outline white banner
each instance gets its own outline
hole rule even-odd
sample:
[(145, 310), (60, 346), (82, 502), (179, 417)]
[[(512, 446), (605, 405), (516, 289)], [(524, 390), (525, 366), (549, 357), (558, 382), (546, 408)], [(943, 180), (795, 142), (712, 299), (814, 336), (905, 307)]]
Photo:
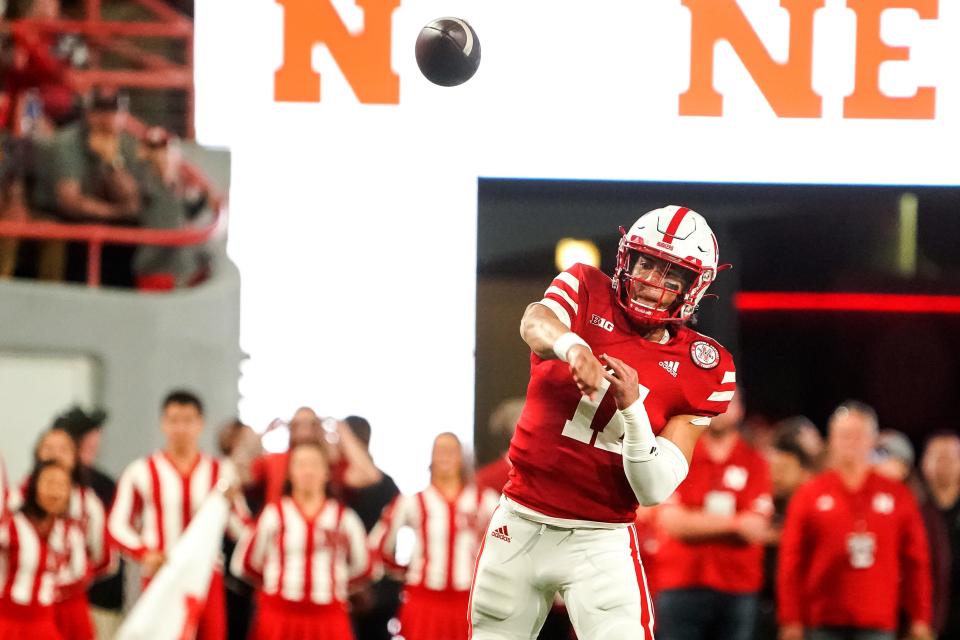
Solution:
[(207, 498), (170, 554), (167, 561), (151, 582), (130, 613), (116, 636), (116, 640), (188, 640), (195, 637), (199, 617), (205, 603), (213, 570), (221, 552), (222, 540), (229, 512), (229, 503), (220, 491), (214, 491)]

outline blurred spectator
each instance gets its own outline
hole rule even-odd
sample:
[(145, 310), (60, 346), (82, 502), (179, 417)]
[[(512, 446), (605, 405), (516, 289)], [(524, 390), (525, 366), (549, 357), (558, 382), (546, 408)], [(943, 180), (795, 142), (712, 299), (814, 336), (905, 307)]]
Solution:
[[(140, 563), (143, 577), (148, 582), (166, 562), (167, 556), (200, 508), (206, 496), (215, 491), (220, 478), (231, 484), (238, 481), (232, 464), (203, 453), (198, 444), (204, 425), (203, 403), (196, 395), (188, 391), (178, 390), (167, 395), (161, 406), (161, 428), (165, 441), (164, 449), (135, 461), (128, 466), (119, 479), (116, 498), (109, 517), (109, 530), (112, 538), (125, 554)], [(199, 640), (222, 639), (226, 633), (225, 596), (222, 567), (214, 570), (206, 600), (197, 624)], [(236, 499), (228, 531), (231, 536), (238, 536), (243, 528), (241, 519), (247, 514)]]
[(346, 605), (349, 592), (369, 577), (371, 569), (365, 530), (357, 514), (327, 495), (330, 470), (323, 442), (307, 440), (290, 447), (289, 472), (281, 499), (266, 506), (254, 528), (247, 530), (240, 540), (231, 564), (232, 573), (243, 576), (261, 586), (253, 638), (260, 640), (353, 640)]
[[(227, 639), (232, 640), (245, 640), (248, 636), (253, 608), (253, 596), (254, 590), (251, 585), (233, 572), (231, 566), (237, 543), (226, 536), (223, 541), (223, 551), (225, 562), (224, 582), (226, 591)], [(263, 453), (259, 437), (252, 429), (237, 418), (222, 425), (217, 435), (218, 447), (222, 456), (233, 462), (242, 485), (248, 483), (251, 476), (251, 466), (254, 459)], [(258, 505), (257, 512), (261, 510), (263, 505)]]
[(322, 422), (314, 410), (308, 407), (302, 407), (297, 409), (288, 423), (278, 420), (274, 420), (263, 435), (285, 427), (288, 431), (288, 446), (287, 451), (263, 454), (252, 461), (247, 486), (252, 492), (260, 494), (261, 498), (255, 501), (264, 505), (274, 502), (280, 499), (288, 468), (288, 451), (299, 444), (306, 442), (319, 442), (323, 440)]
[[(400, 491), (393, 479), (375, 465), (369, 452), (372, 431), (370, 423), (360, 416), (349, 416), (337, 425), (340, 436), (340, 449), (345, 448), (352, 460), (363, 458), (362, 468), (366, 468), (365, 472), (359, 476), (344, 475), (351, 478), (341, 490), (346, 504), (357, 512), (368, 532), (372, 530), (386, 507), (399, 495)], [(383, 575), (354, 600), (352, 614), (353, 628), (357, 638), (363, 640), (387, 640), (392, 637), (388, 629), (389, 621), (395, 617), (399, 604), (402, 582), (389, 575)]]
[(928, 544), (915, 499), (905, 486), (873, 472), (870, 461), (878, 436), (877, 416), (871, 407), (858, 402), (846, 402), (835, 411), (829, 420), (829, 469), (801, 487), (790, 502), (782, 536), (777, 585), (778, 615), (781, 625), (781, 640), (802, 640), (806, 629), (808, 640), (894, 640), (898, 614), (901, 604), (910, 616), (909, 637), (914, 640), (930, 639), (931, 599)]
[[(145, 164), (141, 185), (143, 205), (140, 221), (144, 227), (159, 229), (183, 229), (208, 206), (220, 206), (210, 186), (184, 164), (177, 143), (162, 127), (153, 127), (147, 131), (141, 146), (141, 157)], [(190, 286), (204, 279), (208, 271), (209, 259), (203, 251), (192, 247), (140, 246), (134, 257), (134, 269), (138, 289), (144, 290), (170, 290), (178, 286)]]
[(910, 481), (914, 479), (915, 452), (912, 444), (907, 436), (899, 431), (891, 430), (883, 430), (879, 434), (874, 455), (874, 469), (879, 474), (896, 481), (906, 483), (913, 488), (920, 488), (916, 485), (912, 485)]
[(94, 640), (94, 629), (87, 592), (92, 581), (112, 574), (116, 569), (116, 555), (106, 535), (106, 510), (104, 505), (91, 489), (83, 483), (81, 465), (76, 444), (70, 433), (60, 426), (55, 426), (42, 434), (34, 450), (34, 463), (55, 462), (72, 473), (73, 483), (67, 515), (78, 524), (83, 536), (75, 539), (71, 544), (70, 554), (82, 560), (69, 564), (58, 575), (54, 609), (55, 622), (64, 640)]
[[(37, 218), (81, 222), (135, 224), (142, 206), (137, 176), (142, 173), (138, 158), (136, 140), (123, 130), (126, 116), (126, 98), (121, 94), (98, 90), (90, 96), (84, 119), (58, 131), (50, 143), (37, 148), (36, 161), (49, 169), (38, 173), (29, 202)], [(47, 241), (42, 248), (39, 267), (39, 278), (47, 280), (63, 280), (66, 266), (66, 243), (62, 241)], [(108, 284), (129, 284), (129, 265), (118, 265), (109, 256), (130, 254), (129, 248), (106, 247), (104, 259), (104, 282)]]
[(511, 464), (507, 456), (508, 449), (517, 423), (522, 412), (525, 398), (511, 398), (500, 403), (490, 416), (488, 434), (497, 443), (498, 458), (480, 468), (476, 474), (475, 481), (478, 486), (485, 489), (490, 489), (500, 493), (507, 481)]
[[(408, 640), (468, 640), (467, 610), (476, 558), (485, 529), (498, 502), (497, 493), (466, 483), (468, 473), (460, 440), (453, 433), (442, 433), (435, 439), (430, 464), (430, 486), (415, 495), (399, 496), (390, 504), (371, 534), (369, 543), (385, 566), (405, 576), (404, 598), (400, 614), (400, 636)], [(416, 535), (412, 557), (406, 566), (399, 565), (396, 555), (397, 536), (402, 527), (410, 527)]]
[[(25, 179), (28, 160), (28, 147), (24, 140), (16, 138), (5, 131), (0, 130), (0, 221), (26, 221), (29, 217), (26, 206), (25, 189)], [(0, 278), (9, 278), (13, 276), (16, 269), (19, 241), (15, 238), (0, 237)]]
[(946, 542), (946, 552), (937, 564), (933, 564), (934, 579), (934, 616), (940, 632), (939, 637), (945, 639), (960, 638), (960, 435), (955, 431), (939, 431), (930, 436), (925, 448), (921, 464), (922, 475), (925, 486), (927, 503), (938, 511), (940, 522), (934, 521), (928, 529), (928, 534), (937, 539), (939, 543), (933, 543), (936, 548), (943, 549)]
[(659, 522), (666, 535), (657, 560), (659, 593), (657, 601), (657, 637), (663, 640), (698, 640), (703, 637), (730, 640), (752, 640), (757, 613), (757, 595), (762, 583), (763, 542), (767, 539), (770, 516), (772, 512), (770, 472), (766, 460), (740, 437), (739, 430), (744, 414), (742, 393), (738, 390), (725, 413), (714, 418), (694, 449), (688, 476), (659, 511)]
[(65, 516), (71, 497), (71, 472), (54, 462), (39, 463), (27, 479), (22, 507), (13, 513), (4, 513), (0, 520), (0, 564), (9, 574), (6, 580), (8, 587), (0, 591), (0, 638), (15, 638), (23, 640), (62, 639), (56, 627), (53, 609), (57, 579), (63, 564), (56, 562), (39, 563), (40, 558), (66, 558), (83, 562), (84, 558), (75, 558), (70, 552), (84, 536), (73, 520)]
[[(66, 124), (77, 117), (77, 98), (69, 76), (70, 69), (86, 67), (91, 54), (82, 36), (38, 28), (37, 23), (59, 19), (61, 14), (60, 0), (24, 0), (11, 16), (25, 19), (13, 23), (9, 37), (0, 44), (0, 68), (6, 87), (9, 102), (5, 114), (0, 121), (0, 127), (19, 133), (25, 133), (22, 123), (24, 118), (34, 119), (42, 135), (47, 135), (55, 128)], [(27, 113), (36, 108), (38, 113)]]
[[(109, 508), (113, 501), (116, 485), (112, 478), (95, 466), (100, 448), (103, 426), (107, 417), (104, 411), (97, 409), (88, 413), (79, 407), (74, 407), (54, 420), (54, 428), (64, 429), (73, 439), (76, 444), (80, 463), (80, 476), (85, 484), (92, 489), (103, 505)], [(87, 592), (94, 624), (99, 638), (109, 638), (114, 636), (122, 621), (124, 587), (123, 568), (122, 561), (117, 572), (91, 585)], [(101, 520), (101, 525), (105, 527), (105, 522)]]
[(774, 425), (774, 436), (768, 457), (773, 493), (773, 515), (771, 519), (770, 535), (765, 542), (764, 555), (764, 580), (759, 599), (759, 611), (756, 638), (760, 640), (774, 640), (777, 636), (775, 584), (780, 538), (789, 501), (798, 488), (808, 481), (815, 471), (814, 462), (809, 450), (799, 443), (806, 425), (816, 430), (807, 419), (800, 417), (783, 420)]

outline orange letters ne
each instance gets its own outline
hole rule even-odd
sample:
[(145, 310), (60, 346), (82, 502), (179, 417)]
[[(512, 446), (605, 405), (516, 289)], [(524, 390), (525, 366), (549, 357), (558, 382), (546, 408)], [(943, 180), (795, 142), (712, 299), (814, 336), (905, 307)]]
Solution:
[(909, 49), (905, 47), (891, 47), (883, 43), (880, 36), (880, 25), (882, 12), (891, 8), (908, 8), (916, 10), (921, 19), (936, 19), (938, 15), (938, 0), (848, 0), (848, 6), (857, 13), (857, 55), (855, 88), (853, 93), (844, 100), (844, 118), (934, 119), (936, 91), (934, 87), (920, 87), (913, 97), (890, 97), (881, 93), (879, 86), (879, 67), (885, 60), (905, 60), (909, 58)]
[[(825, 0), (779, 0), (790, 16), (789, 58), (785, 64), (775, 62), (744, 15), (736, 0), (681, 0), (692, 16), (690, 88), (679, 99), (679, 115), (700, 116), (723, 116), (723, 96), (713, 87), (715, 46), (720, 39), (729, 42), (776, 114), (781, 117), (821, 117), (823, 99), (812, 90), (813, 19), (816, 10), (825, 5)], [(899, 98), (884, 95), (879, 89), (879, 67), (886, 60), (906, 60), (909, 56), (909, 48), (887, 46), (880, 38), (881, 13), (890, 8), (907, 8), (916, 10), (922, 19), (937, 19), (939, 0), (848, 0), (846, 5), (857, 14), (856, 57), (856, 78), (854, 91), (844, 102), (844, 118), (881, 118), (930, 119), (934, 117), (936, 90), (932, 87), (920, 87), (915, 96)]]
[(326, 45), (360, 102), (379, 104), (399, 104), (399, 78), (391, 67), (391, 49), (392, 13), (400, 4), (400, 0), (355, 0), (364, 13), (364, 31), (352, 35), (329, 0), (276, 0), (284, 9), (284, 62), (275, 75), (275, 100), (293, 102), (319, 102), (321, 97), (321, 78), (311, 65), (311, 56), (314, 45), (322, 43)]

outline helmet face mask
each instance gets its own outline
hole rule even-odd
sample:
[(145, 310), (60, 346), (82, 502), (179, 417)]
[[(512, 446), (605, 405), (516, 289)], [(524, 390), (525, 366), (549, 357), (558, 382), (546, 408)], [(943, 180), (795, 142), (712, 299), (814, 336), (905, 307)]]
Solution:
[(644, 214), (621, 238), (616, 269), (612, 282), (619, 304), (634, 322), (641, 325), (656, 326), (687, 321), (691, 317), (718, 270), (718, 249), (715, 237), (703, 217), (685, 207), (667, 206)]

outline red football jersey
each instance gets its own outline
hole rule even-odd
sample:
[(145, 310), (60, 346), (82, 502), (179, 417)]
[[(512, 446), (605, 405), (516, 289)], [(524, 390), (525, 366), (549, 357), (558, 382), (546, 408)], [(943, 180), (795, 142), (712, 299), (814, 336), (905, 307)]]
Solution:
[[(581, 394), (572, 378), (567, 363), (554, 359), (544, 361), (532, 352), (530, 379), (525, 404), (508, 453), (513, 466), (504, 494), (524, 506), (551, 517), (612, 523), (633, 523), (638, 502), (626, 478), (621, 460), (623, 421), (605, 381), (596, 403)], [(541, 303), (551, 309), (561, 321), (586, 340), (597, 357), (605, 353), (621, 359), (637, 371), (644, 405), (654, 433), (658, 434), (670, 418), (679, 415), (715, 416), (725, 411), (735, 388), (735, 371), (732, 356), (715, 341), (681, 325), (664, 345), (651, 342), (635, 331), (616, 299), (609, 276), (595, 268), (578, 264), (555, 277)]]
[[(668, 502), (700, 512), (731, 516), (744, 512), (753, 512), (769, 517), (773, 510), (769, 466), (765, 458), (739, 437), (728, 457), (720, 462), (712, 460), (701, 439), (696, 446), (692, 459), (689, 474)], [(700, 587), (730, 593), (753, 593), (761, 589), (763, 578), (763, 545), (748, 544), (737, 538), (690, 542), (665, 536), (658, 559), (658, 583), (661, 589), (684, 589)]]
[(778, 615), (781, 624), (798, 623), (811, 627), (842, 626), (895, 630), (899, 608), (905, 609), (911, 620), (931, 621), (931, 588), (928, 543), (916, 500), (905, 485), (871, 472), (857, 491), (849, 491), (836, 471), (827, 471), (802, 486), (793, 496), (789, 505), (780, 544), (777, 583)]

